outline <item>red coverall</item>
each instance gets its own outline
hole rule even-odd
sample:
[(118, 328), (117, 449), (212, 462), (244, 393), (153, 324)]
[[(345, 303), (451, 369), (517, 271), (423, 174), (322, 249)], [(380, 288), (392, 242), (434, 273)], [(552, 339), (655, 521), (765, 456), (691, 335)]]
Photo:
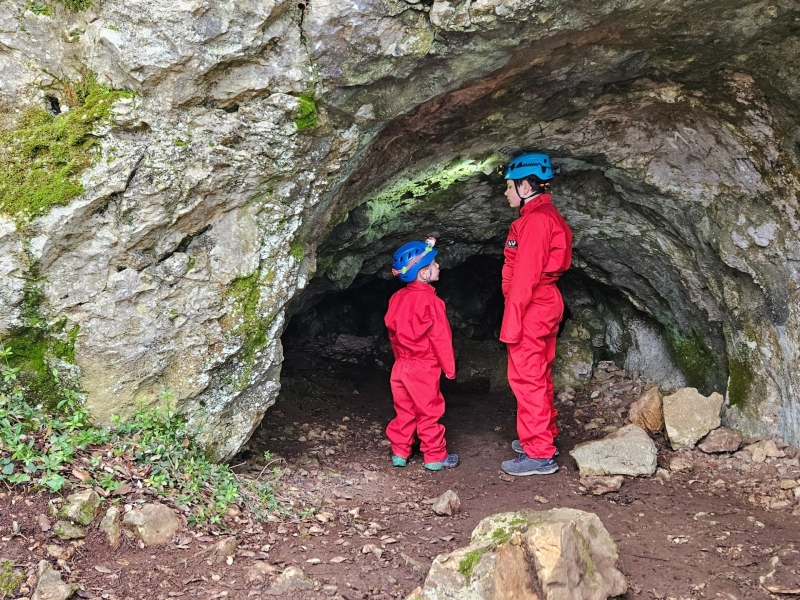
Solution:
[(445, 428), (437, 421), (444, 415), (444, 398), (440, 391), (440, 377), (442, 370), (449, 379), (455, 378), (455, 364), (450, 326), (446, 316), (445, 305), (431, 285), (421, 282), (412, 282), (391, 297), (385, 321), (395, 359), (390, 382), (397, 416), (388, 424), (386, 431), (394, 455), (405, 458), (410, 457), (415, 428), (421, 443), (425, 463), (442, 461), (448, 457), (444, 435)]
[(499, 339), (507, 344), (509, 356), (508, 379), (518, 403), (517, 430), (520, 441), (527, 455), (532, 458), (552, 458), (555, 452), (554, 439), (558, 434), (551, 369), (555, 356), (556, 338), (564, 307), (561, 295), (555, 284), (558, 279), (571, 265), (572, 233), (566, 222), (551, 202), (550, 194), (542, 194), (527, 201), (520, 211), (520, 218), (513, 222), (505, 246), (505, 261), (502, 273), (502, 287), (505, 298), (505, 309)]

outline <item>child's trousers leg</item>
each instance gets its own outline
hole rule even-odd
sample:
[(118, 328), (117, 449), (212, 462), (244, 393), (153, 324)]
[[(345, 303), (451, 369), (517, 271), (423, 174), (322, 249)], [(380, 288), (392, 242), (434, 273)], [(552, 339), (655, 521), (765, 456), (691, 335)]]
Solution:
[(413, 361), (413, 368), (403, 372), (403, 383), (413, 398), (416, 410), (416, 418), (417, 434), (421, 442), (421, 449), (426, 463), (438, 462), (446, 459), (448, 455), (445, 437), (445, 428), (439, 421), (445, 412), (445, 403), (444, 398), (440, 391), (441, 368), (435, 359)]
[(396, 416), (388, 425), (386, 429), (386, 434), (391, 443), (392, 453), (397, 456), (407, 459), (411, 454), (411, 449), (413, 442), (414, 432), (417, 426), (416, 419), (416, 409), (413, 398), (405, 386), (401, 373), (403, 366), (398, 360), (393, 367), (390, 382)]

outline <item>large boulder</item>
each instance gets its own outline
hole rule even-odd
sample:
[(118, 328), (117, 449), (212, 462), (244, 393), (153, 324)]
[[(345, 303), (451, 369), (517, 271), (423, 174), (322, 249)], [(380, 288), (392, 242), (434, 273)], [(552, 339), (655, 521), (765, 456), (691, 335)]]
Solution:
[(482, 520), (474, 530), (469, 545), (438, 557), (434, 561), (419, 596), (423, 600), (576, 600), (601, 600), (624, 593), (627, 587), (625, 578), (619, 569), (619, 556), (613, 540), (598, 517), (592, 513), (566, 508), (556, 508), (548, 511), (526, 510), (495, 515)]
[(648, 476), (654, 474), (657, 466), (657, 450), (655, 444), (644, 430), (636, 425), (630, 424), (610, 434), (603, 439), (579, 444), (570, 453), (577, 463), (581, 476), (612, 475)]
[(724, 399), (719, 393), (713, 393), (708, 397), (701, 395), (696, 388), (684, 388), (672, 394), (663, 398), (663, 411), (666, 435), (673, 450), (693, 448), (696, 442), (721, 425), (720, 412)]

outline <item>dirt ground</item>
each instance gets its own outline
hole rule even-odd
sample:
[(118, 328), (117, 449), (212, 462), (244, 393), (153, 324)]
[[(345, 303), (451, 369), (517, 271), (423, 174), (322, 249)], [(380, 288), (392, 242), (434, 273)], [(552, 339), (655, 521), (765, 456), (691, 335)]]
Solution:
[[(405, 469), (392, 468), (383, 429), (393, 415), (387, 372), (377, 366), (289, 356), (283, 369), (284, 390), (236, 465), (238, 471), (260, 472), (264, 468), (263, 451), (270, 450), (275, 465), (284, 469), (278, 496), (294, 505), (290, 515), (261, 525), (234, 509), (221, 527), (184, 529), (168, 547), (144, 548), (128, 538), (113, 552), (95, 523), (84, 540), (64, 543), (43, 530), (48, 498), (7, 492), (0, 495), (0, 558), (9, 559), (31, 576), (18, 595), (31, 596), (36, 563), (44, 557), (63, 573), (64, 579), (81, 585), (77, 597), (125, 600), (183, 598), (268, 598), (279, 573), (290, 564), (301, 568), (310, 579), (306, 588), (280, 593), (281, 598), (404, 598), (421, 582), (433, 557), (467, 544), (472, 530), (482, 518), (497, 512), (567, 506), (597, 513), (616, 542), (630, 588), (623, 598), (775, 598), (758, 583), (772, 557), (798, 543), (800, 517), (791, 494), (778, 491), (780, 479), (794, 474), (793, 462), (753, 465), (731, 457), (706, 455), (698, 450), (682, 453), (683, 466), (659, 478), (627, 478), (619, 491), (596, 497), (585, 493), (569, 451), (576, 443), (606, 435), (601, 429), (621, 425), (628, 404), (641, 392), (641, 384), (622, 373), (608, 373), (570, 400), (560, 402), (560, 470), (552, 476), (511, 479), (499, 470), (500, 461), (513, 457), (509, 446), (515, 435), (515, 402), (510, 392), (485, 393), (458, 384), (445, 386), (448, 448), (462, 457), (458, 469), (434, 473), (424, 471), (419, 453)], [(431, 511), (432, 500), (450, 488), (460, 496), (463, 510), (454, 517), (439, 517)], [(667, 469), (676, 456), (658, 436), (659, 465)], [(214, 546), (234, 536), (239, 547), (214, 553)], [(598, 394), (613, 374), (617, 392)], [(121, 507), (138, 499), (135, 492), (119, 500)]]

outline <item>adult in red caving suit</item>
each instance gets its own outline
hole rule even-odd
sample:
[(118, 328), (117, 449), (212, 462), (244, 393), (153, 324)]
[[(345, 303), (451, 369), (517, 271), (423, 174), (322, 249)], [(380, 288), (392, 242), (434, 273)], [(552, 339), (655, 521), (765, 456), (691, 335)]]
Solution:
[(554, 458), (557, 453), (554, 442), (558, 434), (551, 369), (555, 356), (558, 329), (565, 307), (555, 281), (570, 267), (572, 251), (572, 232), (564, 219), (551, 202), (549, 183), (554, 173), (548, 156), (540, 153), (526, 153), (512, 160), (506, 171), (507, 188), (505, 194), (511, 207), (520, 207), (520, 217), (512, 223), (505, 247), (505, 261), (502, 274), (502, 288), (505, 299), (505, 309), (499, 338), (508, 348), (508, 380), (517, 400), (517, 431), (519, 438), (511, 444), (518, 456), (501, 464), (506, 473), (519, 476), (554, 473), (559, 468)]
[(386, 433), (392, 445), (392, 461), (394, 466), (405, 467), (410, 456), (415, 431), (420, 440), (425, 469), (435, 471), (458, 466), (458, 455), (447, 453), (444, 426), (439, 423), (445, 409), (444, 398), (440, 391), (440, 379), (442, 370), (449, 379), (455, 379), (455, 364), (451, 331), (443, 302), (437, 295), (431, 284), (439, 278), (439, 267), (435, 260), (434, 239), (430, 238), (425, 242), (409, 242), (397, 250), (393, 256), (393, 274), (408, 284), (391, 297), (385, 320), (395, 360), (390, 380), (396, 416), (387, 426)]

